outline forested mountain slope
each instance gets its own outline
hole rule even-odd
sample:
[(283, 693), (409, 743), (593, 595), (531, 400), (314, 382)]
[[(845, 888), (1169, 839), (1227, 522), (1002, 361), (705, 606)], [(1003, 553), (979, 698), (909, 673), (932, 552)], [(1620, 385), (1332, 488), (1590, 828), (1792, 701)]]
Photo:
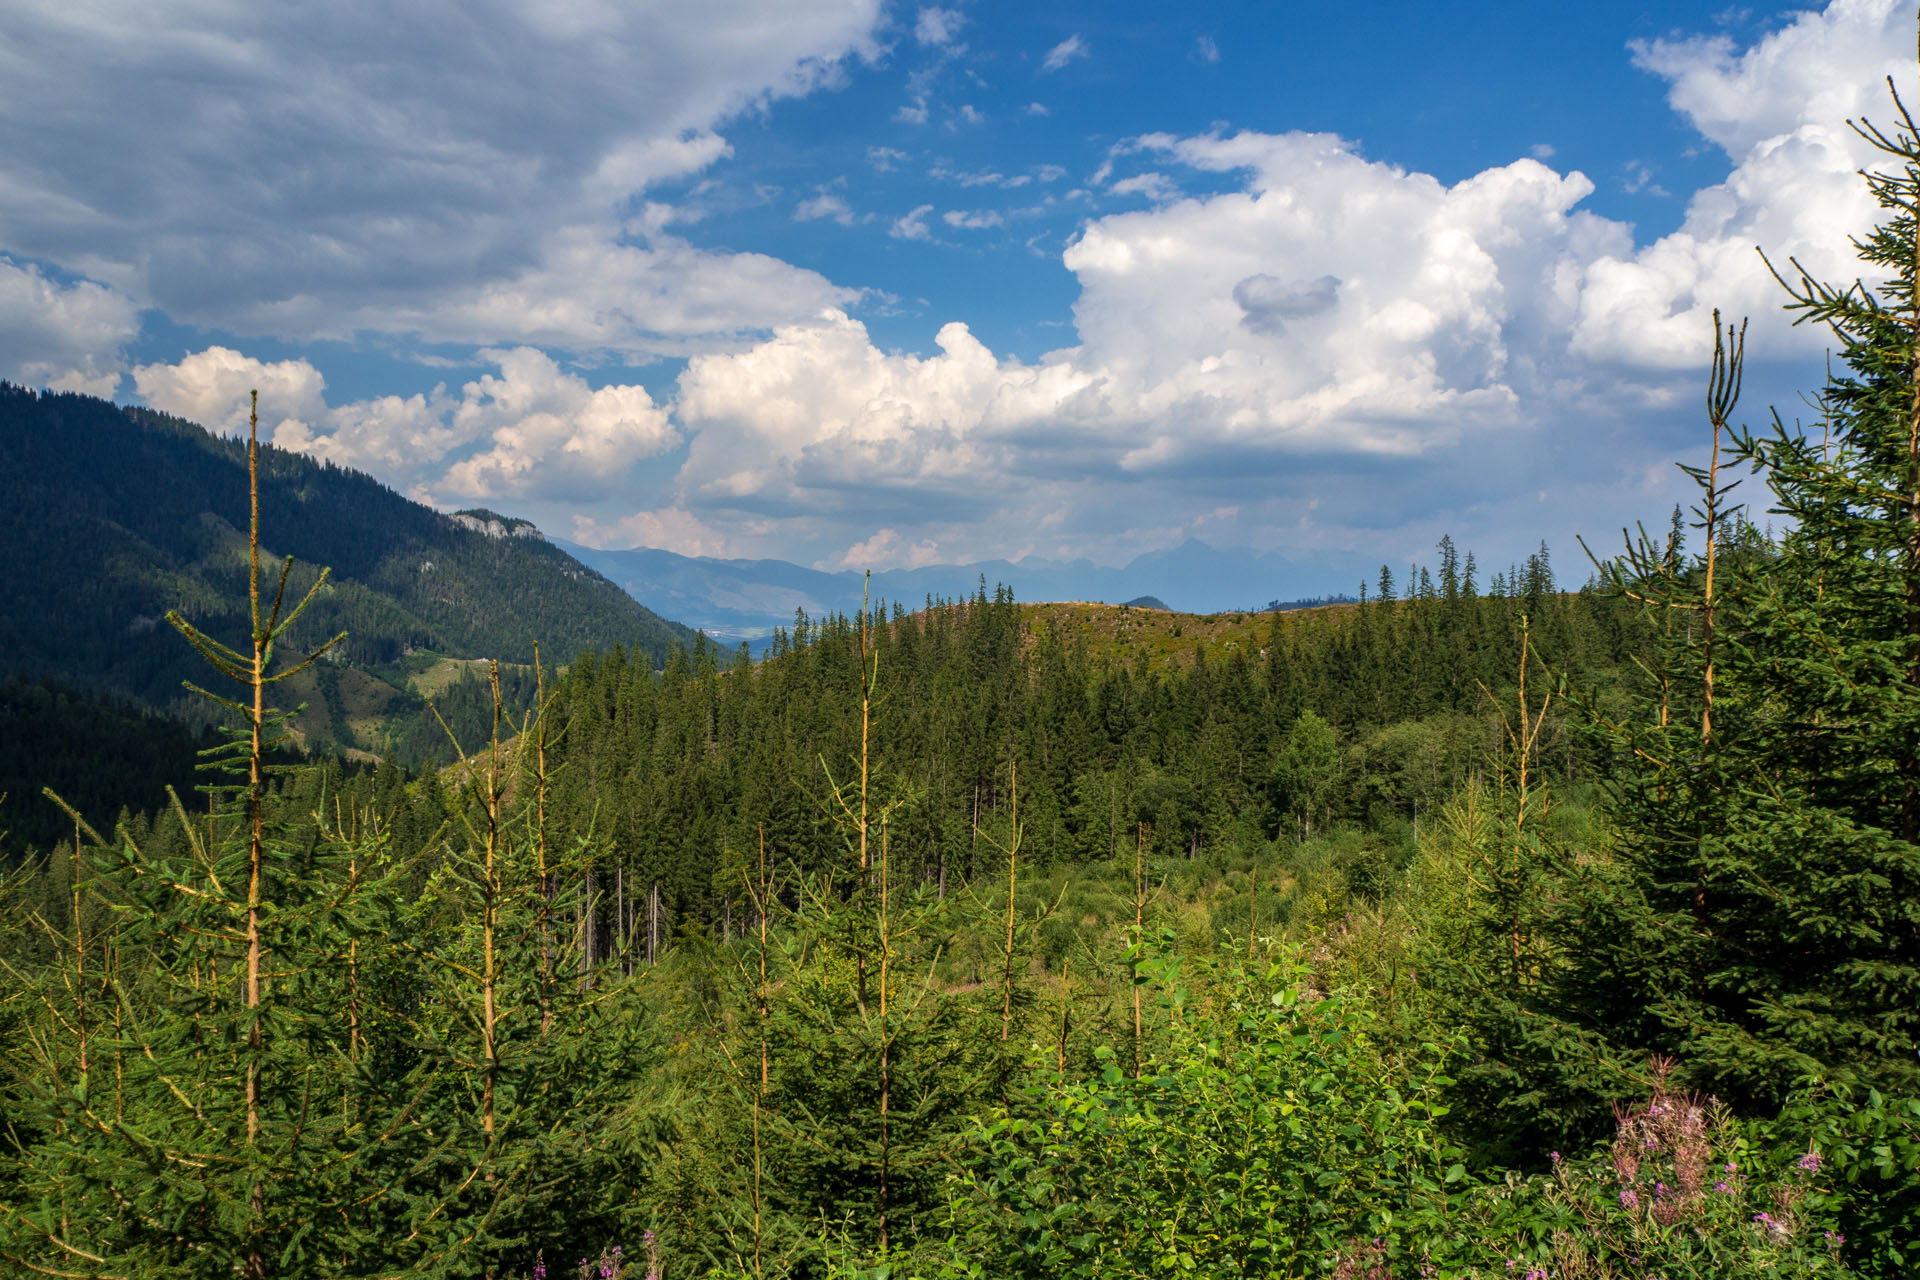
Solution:
[[(83, 688), (123, 694), (155, 707), (179, 706), (182, 680), (196, 676), (198, 659), (161, 621), (172, 608), (223, 641), (238, 642), (245, 631), (247, 487), (244, 444), (175, 418), (79, 395), (42, 393), (0, 383), (0, 669), (0, 676), (55, 677)], [(460, 521), (408, 500), (370, 477), (273, 447), (261, 448), (263, 548), (297, 560), (291, 589), (302, 592), (320, 568), (332, 568), (330, 583), (291, 639), (304, 649), (346, 630), (341, 656), (291, 692), (311, 708), (300, 724), (308, 742), (381, 751), (386, 730), (423, 712), (407, 678), (437, 655), (531, 663), (536, 643), (545, 659), (563, 664), (584, 650), (631, 646), (657, 664), (693, 633), (650, 612), (609, 581), (536, 536), (490, 536), (484, 520)]]
[(110, 821), (123, 805), (150, 807), (161, 803), (168, 785), (188, 797), (199, 780), (199, 752), (218, 745), (219, 737), (208, 727), (198, 731), (120, 698), (89, 696), (55, 682), (29, 681), (16, 676), (0, 680), (0, 825), (0, 869), (21, 849), (49, 849), (60, 839), (73, 839), (73, 822), (40, 792), (49, 788), (97, 824)]

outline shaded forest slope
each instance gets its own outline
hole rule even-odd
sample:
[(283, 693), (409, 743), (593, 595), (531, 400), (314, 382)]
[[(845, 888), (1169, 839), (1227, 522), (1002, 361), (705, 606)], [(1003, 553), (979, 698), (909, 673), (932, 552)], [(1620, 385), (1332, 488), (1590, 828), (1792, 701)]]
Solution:
[[(158, 708), (177, 707), (197, 661), (185, 644), (147, 636), (172, 608), (222, 640), (237, 642), (244, 636), (247, 500), (244, 445), (176, 418), (80, 395), (40, 393), (0, 383), (0, 614), (0, 676), (55, 677), (82, 688), (120, 694)], [(292, 640), (301, 649), (346, 630), (340, 659), (291, 694), (310, 705), (300, 727), (309, 745), (379, 750), (394, 720), (418, 717), (423, 705), (407, 683), (440, 655), (531, 663), (536, 643), (547, 659), (564, 664), (582, 651), (626, 645), (661, 663), (672, 646), (691, 643), (694, 633), (649, 611), (601, 576), (538, 537), (497, 536), (408, 500), (364, 474), (263, 445), (261, 452), (265, 548), (297, 559), (293, 587), (302, 591), (321, 567), (332, 568), (330, 583)]]

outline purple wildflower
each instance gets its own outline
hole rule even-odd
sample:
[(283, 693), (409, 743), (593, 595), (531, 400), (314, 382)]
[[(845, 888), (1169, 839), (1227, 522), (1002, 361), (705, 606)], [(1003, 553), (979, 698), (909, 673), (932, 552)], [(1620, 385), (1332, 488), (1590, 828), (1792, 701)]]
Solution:
[(1796, 1167), (1801, 1172), (1810, 1174), (1817, 1173), (1823, 1161), (1817, 1152), (1810, 1150), (1799, 1159)]
[(1631, 1188), (1623, 1188), (1619, 1194), (1619, 1201), (1622, 1206), (1629, 1209), (1637, 1208), (1638, 1202), (1637, 1192)]

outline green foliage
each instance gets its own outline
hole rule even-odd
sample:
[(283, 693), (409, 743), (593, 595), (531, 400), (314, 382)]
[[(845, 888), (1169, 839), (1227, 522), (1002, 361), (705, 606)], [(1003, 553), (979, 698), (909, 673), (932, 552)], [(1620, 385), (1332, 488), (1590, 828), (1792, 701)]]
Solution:
[(1302, 840), (1310, 831), (1314, 816), (1319, 815), (1326, 822), (1329, 798), (1339, 761), (1337, 739), (1333, 728), (1310, 708), (1298, 716), (1281, 741), (1275, 755), (1273, 769), (1274, 782), (1287, 812), (1298, 822)]
[(1823, 1182), (1809, 1199), (1809, 1208), (1833, 1233), (1844, 1238), (1844, 1254), (1858, 1275), (1889, 1279), (1912, 1275), (1920, 1261), (1920, 1136), (1920, 1098), (1889, 1098), (1874, 1090), (1858, 1091), (1841, 1086), (1829, 1091), (1796, 1094), (1777, 1118), (1754, 1125), (1755, 1139), (1780, 1165), (1801, 1164), (1808, 1152), (1817, 1154)]
[(1096, 1076), (1050, 1080), (1022, 1109), (994, 1113), (983, 1122), (953, 1213), (960, 1257), (954, 1273), (1000, 1276), (1293, 1275), (1322, 1273), (1359, 1240), (1380, 1239), (1391, 1258), (1418, 1257), (1425, 1246), (1412, 1224), (1444, 1218), (1450, 1191), (1466, 1174), (1437, 1127), (1447, 1050), (1431, 1043), (1397, 1056), (1368, 1006), (1318, 992), (1297, 956), (1247, 970), (1244, 957), (1223, 955), (1202, 964), (1205, 1001), (1190, 1007), (1177, 984), (1177, 963), (1161, 944), (1140, 957), (1138, 978), (1163, 992), (1173, 1025), (1166, 1048), (1137, 1080), (1123, 1070), (1118, 1054), (1104, 1049)]

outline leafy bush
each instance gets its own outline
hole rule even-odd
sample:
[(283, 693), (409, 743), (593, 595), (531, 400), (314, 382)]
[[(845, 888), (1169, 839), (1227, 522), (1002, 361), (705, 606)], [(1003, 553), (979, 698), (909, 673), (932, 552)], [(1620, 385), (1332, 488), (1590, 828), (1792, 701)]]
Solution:
[(1768, 1144), (1773, 1152), (1818, 1152), (1825, 1180), (1811, 1189), (1808, 1207), (1830, 1231), (1845, 1238), (1843, 1253), (1857, 1274), (1888, 1280), (1910, 1277), (1920, 1270), (1920, 1098), (1892, 1098), (1870, 1090), (1863, 1093), (1837, 1087), (1829, 1094), (1804, 1093), (1793, 1099), (1776, 1122), (1754, 1127), (1756, 1141)]
[(1174, 1022), (1168, 1050), (1133, 1079), (1110, 1047), (1099, 1051), (1104, 1067), (1091, 1081), (1053, 1080), (1028, 1107), (1005, 1108), (983, 1121), (953, 1214), (958, 1273), (996, 1276), (1313, 1275), (1335, 1264), (1352, 1239), (1378, 1237), (1397, 1258), (1418, 1249), (1408, 1227), (1444, 1213), (1448, 1187), (1466, 1176), (1435, 1127), (1447, 1049), (1423, 1044), (1412, 1060), (1393, 1061), (1369, 1006), (1317, 995), (1297, 954), (1251, 972), (1225, 953), (1204, 963), (1212, 994), (1202, 1009), (1186, 1009), (1169, 952), (1155, 947), (1135, 958), (1141, 978), (1173, 992), (1165, 1010)]

